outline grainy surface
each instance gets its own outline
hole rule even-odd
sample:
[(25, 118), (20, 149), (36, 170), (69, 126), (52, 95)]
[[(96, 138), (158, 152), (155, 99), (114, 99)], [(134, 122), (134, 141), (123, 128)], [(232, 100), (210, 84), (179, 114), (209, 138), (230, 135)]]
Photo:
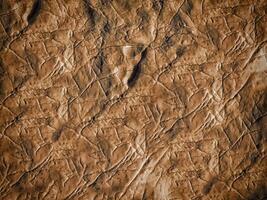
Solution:
[(99, 200), (123, 199), (164, 200), (210, 199), (215, 200), (266, 199), (267, 191), (266, 133), (267, 129), (267, 0), (86, 0), (0, 0), (0, 148), (0, 200), (60, 199)]

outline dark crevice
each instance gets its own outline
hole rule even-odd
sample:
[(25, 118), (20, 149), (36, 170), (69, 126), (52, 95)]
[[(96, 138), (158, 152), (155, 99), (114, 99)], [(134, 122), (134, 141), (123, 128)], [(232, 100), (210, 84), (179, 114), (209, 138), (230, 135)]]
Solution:
[(176, 31), (178, 31), (183, 28), (186, 24), (185, 22), (179, 14), (179, 13), (178, 11), (172, 19), (171, 24), (172, 28)]
[(97, 75), (98, 75), (103, 72), (103, 67), (105, 64), (105, 56), (103, 52), (100, 52), (98, 56), (96, 57), (95, 64), (97, 71)]
[(33, 5), (30, 13), (27, 18), (28, 24), (30, 24), (34, 23), (40, 13), (41, 8), (42, 4), (42, 0), (35, 0), (34, 4)]
[(108, 21), (107, 21), (103, 27), (102, 34), (109, 33), (111, 31), (111, 27)]
[(188, 15), (191, 15), (191, 12), (193, 8), (193, 4), (192, 0), (186, 0), (183, 5), (182, 8)]
[(217, 181), (217, 179), (216, 178), (212, 178), (209, 182), (208, 180), (208, 183), (203, 187), (202, 192), (204, 195), (207, 195), (211, 190), (214, 185)]
[(164, 1), (162, 0), (156, 0), (152, 1), (152, 8), (157, 11), (161, 11), (163, 7)]
[(176, 54), (177, 58), (179, 58), (184, 55), (186, 48), (184, 47), (178, 47), (176, 50)]
[(64, 128), (60, 128), (60, 129), (53, 133), (51, 138), (53, 142), (54, 142), (58, 141), (62, 133), (63, 129)]
[(88, 17), (90, 25), (90, 28), (94, 29), (92, 28), (94, 28), (99, 17), (97, 11), (93, 8), (92, 7), (89, 2), (85, 1), (85, 5), (86, 13)]
[(130, 87), (134, 86), (136, 82), (140, 75), (141, 71), (141, 66), (147, 55), (147, 49), (145, 49), (141, 54), (141, 58), (138, 63), (134, 66), (133, 71), (127, 82), (127, 85)]

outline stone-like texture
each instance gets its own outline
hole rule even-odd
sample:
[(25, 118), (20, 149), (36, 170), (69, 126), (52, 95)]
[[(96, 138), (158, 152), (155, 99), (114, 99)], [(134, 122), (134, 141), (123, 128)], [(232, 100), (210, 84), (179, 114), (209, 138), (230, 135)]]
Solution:
[(267, 0), (83, 0), (0, 0), (0, 133), (0, 200), (63, 199), (96, 200), (109, 199), (145, 199), (167, 200), (182, 199), (212, 199), (217, 200), (262, 199), (266, 198), (267, 188), (266, 132), (267, 128)]

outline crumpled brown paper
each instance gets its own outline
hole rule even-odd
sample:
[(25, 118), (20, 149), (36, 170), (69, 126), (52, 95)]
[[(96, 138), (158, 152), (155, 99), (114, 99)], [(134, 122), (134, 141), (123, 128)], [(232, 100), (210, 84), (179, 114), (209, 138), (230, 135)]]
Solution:
[(263, 0), (115, 0), (0, 0), (0, 7), (0, 154), (0, 199), (6, 200), (39, 199), (77, 199), (81, 200), (140, 199), (172, 200), (177, 199), (212, 199), (216, 200), (261, 199), (267, 198), (267, 164), (266, 160), (267, 102), (267, 2)]

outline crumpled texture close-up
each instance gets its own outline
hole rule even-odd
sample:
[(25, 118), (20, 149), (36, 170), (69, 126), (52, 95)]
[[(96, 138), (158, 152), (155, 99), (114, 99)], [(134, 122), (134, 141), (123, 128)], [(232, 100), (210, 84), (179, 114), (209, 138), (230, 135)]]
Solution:
[(266, 160), (267, 100), (267, 0), (42, 0), (0, 0), (0, 171), (0, 200), (68, 199), (87, 200), (142, 200), (188, 200), (211, 200), (267, 199), (267, 164)]

